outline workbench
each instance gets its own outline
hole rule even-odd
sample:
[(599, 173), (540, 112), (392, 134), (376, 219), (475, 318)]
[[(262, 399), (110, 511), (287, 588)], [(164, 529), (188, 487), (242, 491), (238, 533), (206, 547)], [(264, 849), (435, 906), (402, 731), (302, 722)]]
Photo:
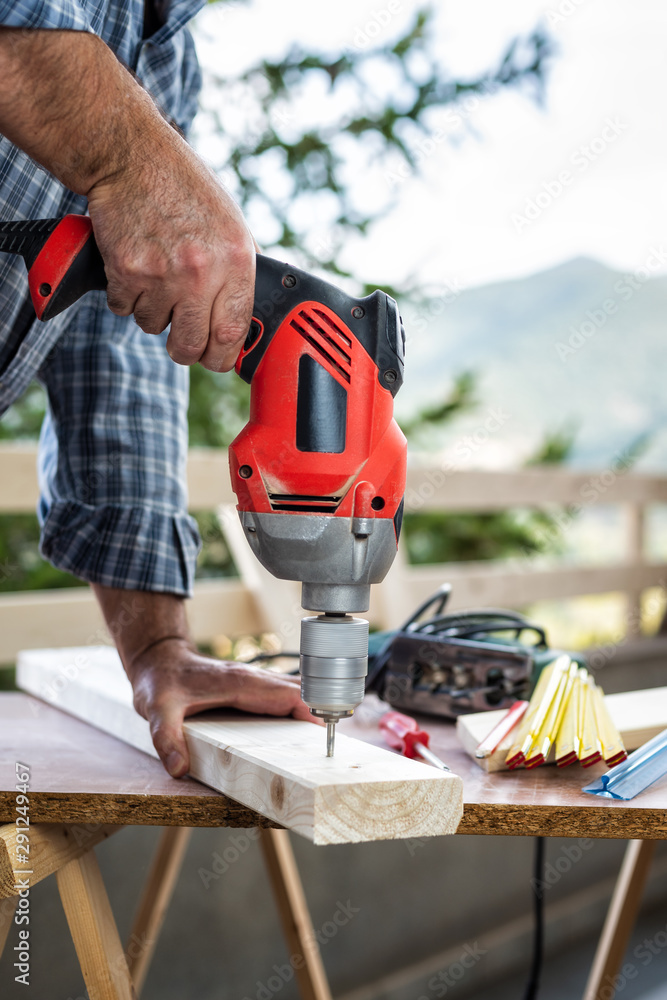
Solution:
[[(191, 779), (172, 780), (158, 761), (25, 694), (4, 694), (0, 696), (0, 823), (15, 823), (15, 761), (31, 764), (30, 801), (30, 828), (43, 824), (99, 824), (102, 837), (106, 825), (153, 825), (167, 827), (229, 826), (269, 828), (273, 825), (254, 812)], [(461, 750), (452, 723), (428, 719), (432, 748), (464, 781), (464, 813), (457, 834), (610, 838), (633, 840), (619, 882), (596, 961), (595, 983), (614, 968), (615, 954), (632, 927), (650, 857), (651, 841), (667, 838), (667, 794), (663, 782), (630, 802), (612, 801), (581, 793), (582, 785), (605, 769), (598, 765), (583, 771), (578, 765), (562, 770), (549, 766), (534, 771), (485, 773)], [(290, 858), (283, 855), (284, 841), (265, 840), (264, 851), (278, 900), (283, 895), (283, 924), (286, 929), (302, 901)], [(340, 731), (382, 746), (382, 739), (369, 701), (368, 708), (340, 724)], [(174, 841), (156, 868), (158, 874), (174, 868), (174, 856), (183, 848)], [(311, 978), (308, 989), (300, 979), (303, 994), (322, 998), (322, 989)], [(597, 996), (591, 979), (585, 997)], [(316, 961), (314, 968), (315, 979), (322, 970)]]

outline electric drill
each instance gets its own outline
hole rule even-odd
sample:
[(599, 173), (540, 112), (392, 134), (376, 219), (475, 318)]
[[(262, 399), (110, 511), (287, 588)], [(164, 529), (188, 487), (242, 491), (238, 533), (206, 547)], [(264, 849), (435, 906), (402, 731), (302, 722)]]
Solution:
[[(302, 608), (319, 613), (301, 620), (301, 695), (313, 714), (327, 722), (327, 756), (333, 756), (335, 725), (363, 700), (368, 654), (368, 622), (351, 614), (369, 610), (370, 585), (382, 581), (395, 557), (401, 525), (406, 469), (406, 441), (393, 417), (393, 399), (402, 383), (405, 335), (395, 300), (379, 290), (361, 299), (294, 267), (258, 253), (252, 323), (236, 364), (236, 372), (251, 386), (249, 422), (229, 447), (231, 477), (244, 534), (258, 559), (275, 577), (302, 582)], [(24, 255), (33, 303), (38, 317), (48, 321), (88, 291), (107, 287), (103, 264), (88, 217), (68, 216), (60, 220), (0, 223), (0, 250)]]

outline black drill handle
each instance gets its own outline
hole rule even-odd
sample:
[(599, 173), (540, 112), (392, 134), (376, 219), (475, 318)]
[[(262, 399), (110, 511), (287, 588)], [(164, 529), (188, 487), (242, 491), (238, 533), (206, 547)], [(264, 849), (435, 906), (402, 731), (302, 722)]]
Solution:
[(31, 296), (38, 318), (45, 321), (53, 318), (89, 291), (106, 289), (107, 282), (103, 261), (95, 240), (90, 219), (84, 216), (68, 215), (60, 219), (0, 222), (0, 251), (22, 255), (26, 262)]

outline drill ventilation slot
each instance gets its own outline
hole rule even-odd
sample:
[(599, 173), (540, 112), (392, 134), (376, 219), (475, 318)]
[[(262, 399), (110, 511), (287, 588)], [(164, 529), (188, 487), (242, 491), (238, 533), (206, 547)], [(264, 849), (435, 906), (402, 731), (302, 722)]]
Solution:
[(351, 345), (351, 340), (335, 322), (321, 309), (304, 307), (298, 311), (299, 319), (292, 319), (290, 324), (346, 382), (351, 383), (351, 356), (349, 352)]
[(295, 494), (269, 494), (272, 510), (277, 511), (289, 511), (319, 513), (334, 513), (339, 505), (342, 498), (338, 496), (311, 496)]

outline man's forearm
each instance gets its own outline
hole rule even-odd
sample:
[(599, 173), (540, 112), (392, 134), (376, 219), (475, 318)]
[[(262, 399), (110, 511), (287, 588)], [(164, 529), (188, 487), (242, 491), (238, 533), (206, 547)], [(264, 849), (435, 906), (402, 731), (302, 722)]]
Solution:
[(131, 680), (141, 657), (160, 643), (173, 640), (192, 646), (187, 622), (184, 599), (172, 594), (120, 589), (93, 584), (92, 588), (103, 612), (108, 629), (117, 647), (127, 673)]
[(134, 160), (155, 156), (155, 144), (184, 142), (163, 118), (148, 94), (122, 65), (103, 41), (93, 34), (82, 32), (0, 28), (0, 77), (11, 85), (0, 89), (0, 132), (35, 159), (74, 192), (86, 195), (97, 182), (129, 167)]
[(133, 313), (137, 324), (147, 333), (158, 334), (171, 325), (166, 350), (180, 364), (201, 363), (215, 372), (232, 368), (251, 322), (255, 261), (253, 241), (240, 210), (209, 169), (162, 116), (147, 93), (99, 38), (86, 32), (0, 29), (0, 79), (11, 84), (0, 89), (0, 131), (57, 177), (68, 188), (87, 197), (90, 217), (105, 265), (108, 307), (121, 316)]
[(219, 705), (261, 714), (288, 715), (304, 720), (313, 718), (300, 697), (298, 680), (242, 664), (218, 661), (198, 653), (188, 634), (184, 601), (175, 595), (115, 589), (93, 584), (93, 589), (101, 605), (110, 631), (116, 643), (133, 689), (135, 709), (149, 722), (154, 745), (167, 770), (176, 778), (185, 774), (189, 767), (189, 753), (182, 729), (184, 717)]

